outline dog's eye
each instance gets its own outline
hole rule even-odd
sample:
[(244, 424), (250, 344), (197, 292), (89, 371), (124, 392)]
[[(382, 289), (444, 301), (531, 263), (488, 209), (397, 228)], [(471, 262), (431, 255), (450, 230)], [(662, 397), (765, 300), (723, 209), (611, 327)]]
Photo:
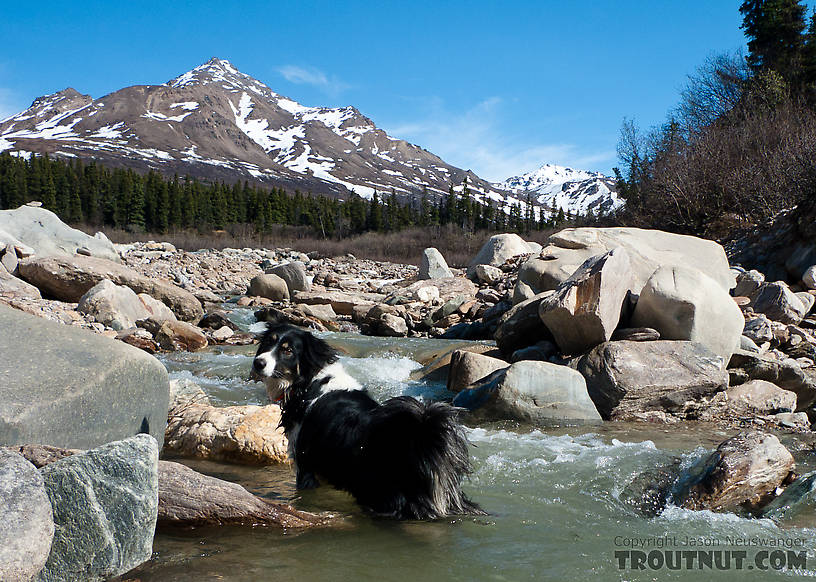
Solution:
[(293, 352), (292, 352), (291, 348), (287, 347), (282, 347), (280, 351), (282, 355), (289, 356), (291, 356)]

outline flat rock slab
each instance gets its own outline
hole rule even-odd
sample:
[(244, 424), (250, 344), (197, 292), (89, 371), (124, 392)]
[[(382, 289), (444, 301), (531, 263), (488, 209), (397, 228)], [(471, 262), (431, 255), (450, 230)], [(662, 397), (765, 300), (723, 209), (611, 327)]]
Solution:
[(612, 341), (598, 346), (578, 360), (576, 368), (586, 379), (589, 394), (604, 419), (624, 419), (633, 414), (651, 411), (674, 411), (681, 408), (684, 402), (711, 395), (728, 387), (728, 374), (724, 367), (723, 359), (700, 345), (685, 341), (654, 341), (650, 342)]
[(353, 308), (357, 305), (371, 305), (381, 302), (385, 299), (384, 295), (377, 293), (353, 293), (338, 291), (298, 291), (294, 293), (293, 302), (312, 305), (329, 304), (337, 314), (344, 315), (352, 315)]
[(52, 505), (56, 531), (48, 560), (38, 579), (43, 582), (102, 581), (124, 573), (150, 559), (158, 509), (158, 445), (150, 435), (138, 435), (71, 456), (47, 465), (41, 471), (47, 493)]
[(19, 269), (21, 277), (38, 288), (45, 294), (60, 300), (70, 302), (78, 302), (87, 291), (105, 279), (130, 288), (137, 293), (145, 293), (163, 302), (175, 313), (178, 318), (187, 321), (196, 321), (204, 315), (201, 303), (189, 292), (168, 282), (142, 275), (127, 267), (104, 259), (76, 255), (78, 256), (33, 257), (20, 262)]
[(35, 466), (18, 453), (0, 448), (0, 580), (30, 580), (42, 570), (50, 553), (55, 528), (53, 520), (51, 503), (46, 493), (42, 476)]
[(266, 501), (253, 495), (240, 485), (198, 473), (181, 464), (167, 461), (159, 461), (159, 497), (158, 522), (160, 526), (181, 526), (215, 524), (220, 525), (274, 525), (286, 528), (300, 528), (321, 525), (328, 523), (327, 517), (296, 510), (287, 505)]
[(48, 321), (4, 306), (0, 308), (0, 445), (39, 443), (61, 447), (87, 449), (147, 431), (161, 443), (164, 436), (169, 398), (169, 384), (166, 369), (159, 361), (139, 349), (85, 330)]

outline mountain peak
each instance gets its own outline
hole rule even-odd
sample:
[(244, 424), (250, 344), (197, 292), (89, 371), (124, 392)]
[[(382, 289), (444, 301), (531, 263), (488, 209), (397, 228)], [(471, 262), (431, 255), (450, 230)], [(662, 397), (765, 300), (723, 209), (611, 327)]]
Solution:
[(223, 88), (233, 91), (241, 89), (249, 89), (257, 93), (264, 90), (269, 91), (267, 87), (252, 77), (241, 72), (228, 60), (215, 57), (187, 72), (169, 81), (168, 84), (173, 88), (177, 88), (192, 85), (205, 85), (213, 83), (220, 83)]

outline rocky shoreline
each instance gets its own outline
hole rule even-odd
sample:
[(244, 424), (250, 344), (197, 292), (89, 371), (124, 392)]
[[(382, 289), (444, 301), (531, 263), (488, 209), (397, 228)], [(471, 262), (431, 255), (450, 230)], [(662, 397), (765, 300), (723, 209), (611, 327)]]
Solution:
[[(450, 269), (437, 249), (427, 248), (420, 265), (368, 261), (351, 256), (323, 257), (290, 249), (181, 250), (162, 242), (115, 245), (99, 234), (93, 237), (64, 225), (51, 212), (29, 205), (0, 215), (0, 319), (7, 331), (0, 346), (17, 362), (0, 395), (0, 471), (26, 474), (33, 496), (51, 502), (54, 518), (50, 522), (42, 502), (41, 538), (51, 532), (50, 552), (31, 557), (42, 580), (77, 567), (78, 579), (105, 579), (123, 573), (149, 556), (149, 541), (157, 524), (258, 523), (291, 528), (330, 524), (332, 519), (266, 503), (225, 483), (158, 460), (158, 455), (257, 465), (288, 463), (286, 440), (278, 425), (278, 405), (216, 407), (195, 384), (168, 380), (166, 371), (150, 354), (165, 351), (198, 351), (212, 345), (248, 345), (257, 339), (229, 317), (235, 308), (252, 309), (257, 321), (283, 321), (321, 331), (349, 331), (375, 336), (495, 341), (456, 344), (428, 355), (413, 377), (443, 380), (469, 422), (508, 421), (544, 426), (626, 421), (666, 425), (695, 421), (738, 432), (690, 472), (671, 467), (635, 479), (627, 488), (628, 501), (648, 515), (667, 504), (760, 514), (783, 498), (787, 486), (798, 481), (791, 455), (769, 431), (812, 435), (816, 398), (816, 267), (804, 269), (796, 282), (770, 281), (748, 265), (730, 265), (723, 247), (712, 241), (662, 232), (625, 228), (571, 228), (552, 235), (544, 248), (512, 234), (493, 235), (465, 269)], [(80, 448), (92, 457), (142, 467), (140, 503), (138, 523), (112, 532), (88, 523), (104, 542), (138, 549), (109, 563), (88, 563), (99, 549), (76, 548), (69, 532), (59, 544), (53, 530), (79, 501), (49, 488), (49, 473), (81, 461)], [(43, 362), (59, 362), (47, 398), (38, 396), (43, 384), (36, 371)], [(5, 571), (0, 558), (0, 578), (31, 579), (11, 558)], [(82, 479), (92, 488), (110, 477), (92, 470)], [(235, 504), (208, 504), (208, 500), (238, 496)], [(12, 519), (0, 538), (18, 535)], [(116, 409), (117, 423), (93, 421), (109, 416)], [(60, 414), (77, 426), (61, 429)], [(128, 538), (125, 530), (142, 532), (139, 541)], [(103, 514), (117, 511), (113, 506), (96, 508)]]

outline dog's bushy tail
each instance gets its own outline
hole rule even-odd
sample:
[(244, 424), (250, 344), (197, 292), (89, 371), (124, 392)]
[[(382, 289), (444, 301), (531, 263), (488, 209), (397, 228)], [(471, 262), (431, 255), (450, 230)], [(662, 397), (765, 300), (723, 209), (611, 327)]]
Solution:
[(395, 501), (388, 513), (400, 519), (430, 519), (459, 514), (485, 515), (484, 511), (464, 494), (461, 488), (462, 481), (472, 471), (467, 440), (463, 429), (457, 420), (457, 409), (445, 403), (424, 404), (411, 397), (403, 396), (388, 400), (373, 413), (369, 436), (369, 453), (378, 460), (388, 478), (381, 485), (385, 494)]

